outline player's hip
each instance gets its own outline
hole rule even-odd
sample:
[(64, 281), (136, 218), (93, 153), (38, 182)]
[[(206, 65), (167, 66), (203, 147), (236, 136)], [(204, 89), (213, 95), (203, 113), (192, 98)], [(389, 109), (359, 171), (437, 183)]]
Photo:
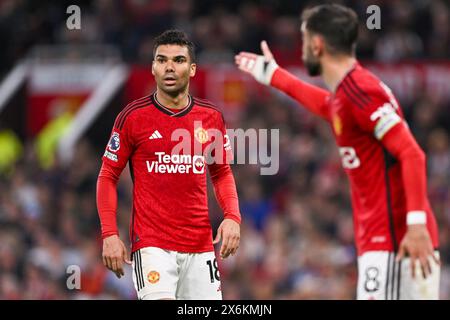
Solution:
[(189, 222), (184, 219), (165, 219), (161, 216), (150, 215), (146, 216), (137, 216), (133, 218), (130, 228), (130, 237), (133, 251), (140, 249), (140, 248), (153, 246), (169, 250), (184, 252), (202, 252), (211, 250), (212, 246), (212, 229), (209, 221), (201, 217), (194, 218)]
[(207, 252), (214, 251), (211, 233), (202, 237), (197, 237), (197, 240), (188, 239), (188, 241), (182, 241), (176, 242), (172, 239), (171, 241), (166, 238), (150, 237), (145, 237), (136, 242), (132, 243), (132, 252), (145, 248), (150, 247), (156, 247), (161, 249), (175, 252), (186, 253), (202, 253)]
[[(358, 255), (359, 256), (369, 251), (397, 251), (402, 240), (407, 230), (405, 210), (394, 210), (389, 212), (385, 211), (374, 213), (370, 215), (355, 215), (355, 239)], [(427, 227), (434, 249), (439, 248), (438, 231), (434, 216), (431, 212), (427, 212)]]

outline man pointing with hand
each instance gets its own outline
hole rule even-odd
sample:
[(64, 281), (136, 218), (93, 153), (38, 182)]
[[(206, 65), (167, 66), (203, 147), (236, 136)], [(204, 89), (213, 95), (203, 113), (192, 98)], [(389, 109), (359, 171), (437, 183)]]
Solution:
[(357, 299), (439, 299), (440, 268), (438, 246), (438, 230), (435, 218), (427, 197), (425, 155), (414, 138), (404, 118), (402, 110), (389, 88), (374, 75), (359, 64), (355, 56), (355, 50), (358, 28), (358, 20), (354, 11), (341, 5), (320, 5), (303, 11), (301, 29), (303, 40), (303, 62), (310, 76), (321, 75), (329, 91), (303, 82), (278, 65), (264, 40), (261, 44), (263, 56), (243, 51), (234, 58), (240, 70), (250, 74), (260, 83), (276, 88), (290, 96), (310, 111), (329, 123), (338, 146), (343, 167), (350, 181), (355, 236), (358, 258), (358, 278)]

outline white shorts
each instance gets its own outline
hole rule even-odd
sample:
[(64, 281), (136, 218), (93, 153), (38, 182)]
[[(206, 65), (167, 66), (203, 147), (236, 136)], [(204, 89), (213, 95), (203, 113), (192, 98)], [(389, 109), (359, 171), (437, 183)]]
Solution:
[[(411, 269), (411, 263), (409, 258), (404, 258), (398, 262), (395, 261), (395, 253), (386, 251), (373, 251), (365, 253), (358, 258), (358, 276), (357, 299), (360, 300), (439, 300), (440, 266), (430, 259), (432, 273), (424, 280), (420, 265), (416, 261), (415, 278), (412, 278)], [(435, 255), (439, 258), (439, 254), (436, 250)]]
[(133, 273), (133, 281), (139, 300), (146, 300), (168, 299), (187, 300), (222, 300), (220, 276), (216, 258), (214, 252), (196, 253), (184, 253), (166, 250), (154, 247), (146, 247), (134, 252), (132, 261)]

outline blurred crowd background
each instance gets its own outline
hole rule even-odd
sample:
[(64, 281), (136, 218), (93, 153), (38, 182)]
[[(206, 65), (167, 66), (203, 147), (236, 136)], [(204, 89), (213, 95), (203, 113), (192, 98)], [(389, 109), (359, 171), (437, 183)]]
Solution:
[[(354, 299), (356, 291), (356, 262), (349, 190), (331, 132), (327, 124), (309, 114), (289, 99), (277, 94), (262, 97), (255, 94), (249, 98), (241, 114), (228, 122), (228, 128), (280, 128), (280, 169), (277, 175), (261, 176), (258, 165), (233, 165), (243, 221), (241, 228), (241, 245), (237, 256), (219, 261), (224, 299)], [(0, 5), (0, 79), (37, 44), (110, 44), (119, 50), (122, 59), (128, 64), (150, 66), (152, 58), (153, 37), (168, 28), (180, 28), (188, 33), (197, 46), (198, 64), (202, 65), (233, 64), (233, 55), (242, 50), (259, 51), (259, 40), (267, 39), (280, 65), (299, 65), (301, 54), (299, 15), (303, 7), (319, 2), (266, 0), (260, 1), (238, 0), (219, 1), (207, 0), (151, 0), (45, 1), (1, 0)], [(18, 142), (19, 155), (13, 163), (0, 164), (0, 299), (136, 299), (131, 278), (131, 269), (127, 268), (125, 278), (119, 280), (102, 265), (100, 231), (95, 199), (96, 180), (101, 163), (101, 152), (86, 138), (81, 140), (71, 164), (65, 166), (56, 158), (50, 167), (41, 168), (32, 141), (26, 137)], [(363, 19), (368, 5), (379, 4), (382, 13), (381, 30), (367, 30), (364, 19), (361, 23), (358, 53), (360, 59), (394, 64), (403, 61), (448, 61), (450, 56), (450, 9), (448, 1), (382, 1), (333, 1), (350, 5)], [(442, 262), (441, 299), (450, 299), (450, 101), (436, 98), (432, 92), (419, 92), (413, 101), (400, 101), (414, 135), (427, 155), (429, 196), (439, 224)], [(118, 187), (119, 203), (118, 216), (122, 239), (128, 242), (132, 183), (125, 169)], [(76, 2), (82, 9), (82, 30), (70, 32), (66, 27), (66, 7)], [(78, 265), (81, 269), (81, 290), (67, 290), (68, 265)], [(210, 187), (211, 221), (215, 231), (222, 216)], [(100, 132), (106, 144), (110, 131)]]

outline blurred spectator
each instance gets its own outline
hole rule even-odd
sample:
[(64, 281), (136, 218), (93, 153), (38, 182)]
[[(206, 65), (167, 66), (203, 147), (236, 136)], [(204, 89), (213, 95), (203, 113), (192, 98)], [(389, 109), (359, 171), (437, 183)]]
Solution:
[(0, 174), (6, 175), (12, 173), (12, 168), (15, 162), (17, 162), (22, 155), (23, 150), (22, 143), (14, 132), (10, 129), (6, 129), (2, 128), (2, 124), (0, 122), (0, 155), (1, 153), (0, 162)]

